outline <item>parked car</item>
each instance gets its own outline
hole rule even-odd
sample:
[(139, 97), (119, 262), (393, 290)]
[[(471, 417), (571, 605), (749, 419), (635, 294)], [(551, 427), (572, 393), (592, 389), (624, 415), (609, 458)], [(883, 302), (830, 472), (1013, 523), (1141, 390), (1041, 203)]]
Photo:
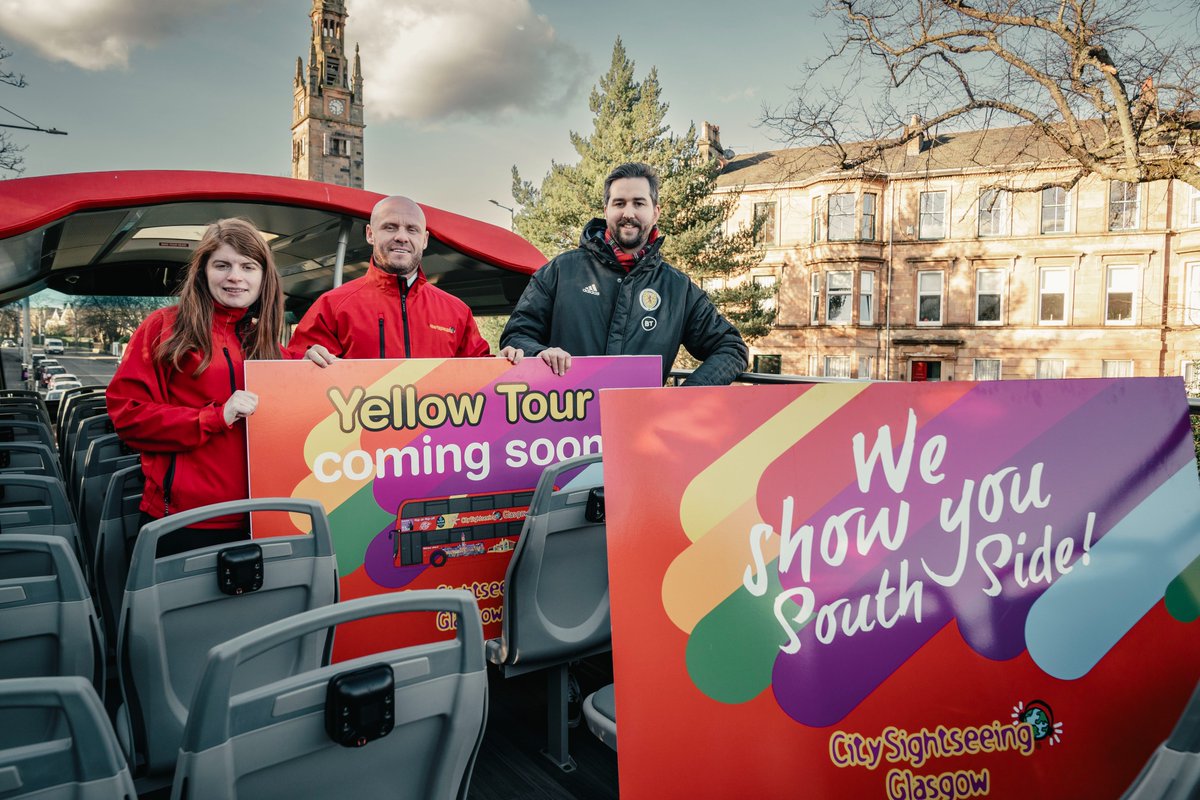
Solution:
[(45, 397), (46, 402), (61, 400), (62, 395), (69, 389), (80, 388), (82, 384), (77, 381), (61, 381), (52, 385)]
[(66, 368), (56, 362), (47, 366), (45, 361), (41, 366), (41, 376), (40, 383), (43, 388), (49, 388), (52, 377), (56, 375), (69, 374)]
[(6, 338), (0, 343), (0, 347), (7, 348), (14, 348), (18, 346), (17, 342), (10, 338)]
[(65, 353), (65, 346), (63, 340), (55, 338), (46, 338), (44, 341), (44, 350), (47, 355), (57, 355)]
[(49, 358), (43, 355), (35, 355), (33, 358), (33, 374), (35, 379), (39, 384), (43, 382), (44, 369), (51, 366), (61, 366), (57, 360)]
[(48, 389), (60, 388), (60, 384), (65, 383), (73, 383), (80, 384), (79, 380), (76, 375), (66, 372), (51, 375), (48, 385)]

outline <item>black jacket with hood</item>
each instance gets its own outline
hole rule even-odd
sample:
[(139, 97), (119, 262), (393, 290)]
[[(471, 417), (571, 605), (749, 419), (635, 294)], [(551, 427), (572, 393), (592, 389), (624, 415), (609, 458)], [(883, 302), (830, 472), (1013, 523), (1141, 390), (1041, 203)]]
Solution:
[(704, 292), (683, 273), (661, 259), (662, 236), (656, 239), (627, 273), (604, 238), (606, 220), (597, 218), (590, 221), (581, 234), (580, 246), (553, 259), (533, 275), (502, 334), (501, 347), (514, 346), (533, 356), (550, 347), (558, 347), (575, 356), (621, 355), (661, 355), (664, 384), (681, 345), (701, 363), (684, 385), (726, 385), (733, 381), (747, 366), (748, 349), (737, 330), (720, 314)]

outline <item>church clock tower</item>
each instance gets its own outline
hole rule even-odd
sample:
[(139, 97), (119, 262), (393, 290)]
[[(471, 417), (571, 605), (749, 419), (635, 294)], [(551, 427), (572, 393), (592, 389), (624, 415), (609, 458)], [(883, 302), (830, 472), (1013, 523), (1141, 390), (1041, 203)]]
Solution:
[(364, 188), (364, 152), (363, 83), (358, 49), (356, 44), (352, 68), (345, 52), (344, 27), (348, 16), (344, 0), (312, 0), (312, 35), (307, 71), (298, 57), (295, 75), (292, 132), (292, 177), (358, 188)]

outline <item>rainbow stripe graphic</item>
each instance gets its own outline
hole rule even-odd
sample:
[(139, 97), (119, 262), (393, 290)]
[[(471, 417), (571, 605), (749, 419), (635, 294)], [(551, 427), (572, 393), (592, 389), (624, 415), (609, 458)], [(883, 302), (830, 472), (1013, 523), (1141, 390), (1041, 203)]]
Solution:
[(694, 464), (678, 501), (678, 527), (690, 543), (670, 561), (661, 582), (662, 607), (673, 626), (686, 635), (686, 673), (703, 695), (725, 704), (747, 704), (769, 689), (782, 712), (806, 726), (828, 726), (843, 719), (942, 629), (953, 622), (971, 651), (999, 662), (1027, 653), (1045, 674), (1065, 680), (1084, 676), (1165, 596), (1169, 612), (1181, 623), (1196, 619), (1200, 582), (1200, 492), (1184, 393), (1177, 378), (902, 385), (858, 384), (755, 388), (733, 402), (742, 432), (722, 439), (721, 452), (689, 452), (689, 436), (680, 436), (666, 471)]

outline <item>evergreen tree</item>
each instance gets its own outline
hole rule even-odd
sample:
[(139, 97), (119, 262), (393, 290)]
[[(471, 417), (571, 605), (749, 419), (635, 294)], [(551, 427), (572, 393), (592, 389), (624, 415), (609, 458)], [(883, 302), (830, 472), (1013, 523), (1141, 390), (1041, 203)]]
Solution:
[(523, 179), (513, 166), (513, 197), (521, 208), (514, 218), (515, 229), (550, 258), (577, 246), (580, 233), (590, 219), (602, 215), (604, 178), (619, 164), (639, 160), (655, 167), (661, 178), (659, 201), (662, 211), (657, 227), (666, 237), (662, 250), (664, 258), (699, 282), (706, 278), (721, 278), (725, 288), (709, 292), (715, 304), (749, 341), (769, 333), (776, 314), (763, 304), (774, 296), (774, 288), (760, 287), (749, 280), (749, 269), (763, 259), (763, 250), (755, 244), (757, 224), (726, 235), (726, 223), (738, 202), (737, 192), (714, 196), (720, 164), (701, 157), (694, 123), (683, 136), (673, 134), (664, 121), (668, 106), (662, 100), (656, 67), (639, 83), (635, 78), (634, 66), (618, 37), (614, 46), (611, 66), (591, 93), (588, 104), (595, 117), (591, 136), (570, 132), (571, 142), (580, 159), (576, 164), (554, 163), (538, 188)]

